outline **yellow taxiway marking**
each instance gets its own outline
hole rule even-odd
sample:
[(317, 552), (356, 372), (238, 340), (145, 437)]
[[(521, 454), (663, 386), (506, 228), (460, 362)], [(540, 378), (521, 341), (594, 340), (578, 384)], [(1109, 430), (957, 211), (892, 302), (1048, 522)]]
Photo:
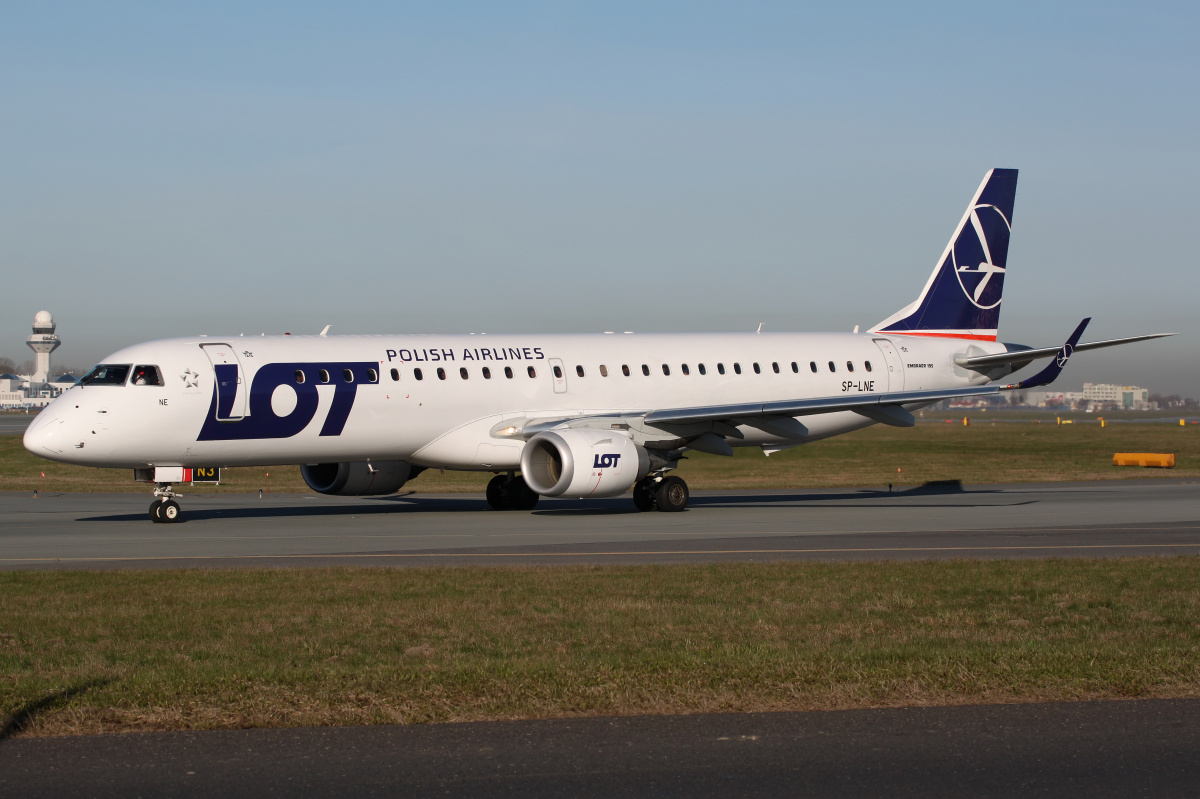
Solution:
[(820, 554), (855, 553), (1007, 551), (1184, 548), (1200, 548), (1200, 543), (1126, 544), (1005, 546), (943, 547), (831, 548), (793, 549), (654, 550), (545, 552), (459, 552), (292, 554), (143, 556), (10, 558), (0, 559), (0, 563), (155, 561), (200, 560), (313, 559), (362, 559), (475, 558), (554, 557), (598, 557), (684, 555)]

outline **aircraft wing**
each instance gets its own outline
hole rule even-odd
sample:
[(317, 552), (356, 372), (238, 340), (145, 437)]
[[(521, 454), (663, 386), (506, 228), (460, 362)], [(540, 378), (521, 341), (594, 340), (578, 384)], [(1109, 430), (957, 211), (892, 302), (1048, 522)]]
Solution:
[[(629, 427), (632, 419), (651, 427), (675, 432), (684, 438), (699, 438), (720, 428), (723, 435), (734, 435), (739, 424), (757, 427), (787, 438), (803, 439), (806, 433), (794, 417), (847, 411), (854, 412), (879, 423), (902, 427), (914, 426), (915, 418), (905, 405), (916, 404), (923, 405), (950, 399), (995, 395), (1002, 391), (1029, 388), (1049, 384), (1055, 380), (1078, 347), (1078, 341), (1089, 322), (1089, 317), (1080, 323), (1063, 345), (1052, 352), (1058, 357), (1036, 375), (1014, 384), (860, 394), (775, 401), (660, 409), (598, 417), (541, 420), (524, 426), (497, 427), (492, 433), (501, 437), (530, 437), (538, 432), (562, 425), (574, 426)], [(716, 449), (726, 455), (729, 448), (722, 442)]]
[(647, 413), (644, 418), (646, 424), (687, 424), (701, 422), (749, 420), (766, 416), (791, 417), (846, 411), (854, 411), (878, 421), (885, 421), (878, 416), (889, 418), (889, 423), (908, 422), (899, 426), (912, 426), (912, 416), (901, 406), (912, 403), (930, 403), (948, 399), (993, 395), (1002, 390), (1002, 386), (980, 386), (964, 388), (893, 392), (814, 398), (756, 403), (751, 403), (657, 410)]

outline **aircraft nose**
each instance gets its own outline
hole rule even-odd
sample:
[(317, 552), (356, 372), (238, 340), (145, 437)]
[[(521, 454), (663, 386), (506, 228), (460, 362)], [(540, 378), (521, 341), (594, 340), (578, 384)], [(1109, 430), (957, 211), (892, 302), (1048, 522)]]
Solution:
[(23, 443), (26, 449), (32, 453), (44, 457), (51, 457), (63, 453), (63, 420), (43, 412), (27, 429), (23, 438)]

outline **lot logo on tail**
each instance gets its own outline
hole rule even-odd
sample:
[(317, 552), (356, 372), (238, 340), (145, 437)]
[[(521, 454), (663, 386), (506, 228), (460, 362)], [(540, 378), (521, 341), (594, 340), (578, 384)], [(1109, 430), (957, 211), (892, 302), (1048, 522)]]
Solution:
[(964, 226), (951, 251), (952, 267), (965, 294), (972, 304), (981, 309), (992, 309), (1000, 304), (1005, 267), (994, 263), (993, 251), (1006, 254), (1011, 228), (1009, 221), (997, 206), (990, 204), (978, 204), (973, 207), (969, 218), (970, 226)]

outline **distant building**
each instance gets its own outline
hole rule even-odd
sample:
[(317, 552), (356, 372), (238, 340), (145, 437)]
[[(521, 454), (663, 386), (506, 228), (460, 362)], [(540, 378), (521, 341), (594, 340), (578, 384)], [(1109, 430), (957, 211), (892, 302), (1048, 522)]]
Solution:
[(1044, 392), (1037, 396), (1030, 396), (1027, 401), (1040, 407), (1061, 407), (1074, 409), (1081, 408), (1091, 411), (1114, 410), (1152, 410), (1157, 408), (1157, 403), (1150, 402), (1148, 389), (1132, 386), (1123, 386), (1115, 384), (1104, 384), (1084, 383), (1083, 390), (1078, 392)]
[(35, 367), (32, 375), (0, 374), (0, 408), (32, 408), (43, 407), (77, 381), (73, 374), (51, 379), (51, 353), (61, 345), (61, 341), (55, 333), (56, 325), (51, 314), (43, 310), (35, 315), (31, 334), (25, 343), (35, 352)]

